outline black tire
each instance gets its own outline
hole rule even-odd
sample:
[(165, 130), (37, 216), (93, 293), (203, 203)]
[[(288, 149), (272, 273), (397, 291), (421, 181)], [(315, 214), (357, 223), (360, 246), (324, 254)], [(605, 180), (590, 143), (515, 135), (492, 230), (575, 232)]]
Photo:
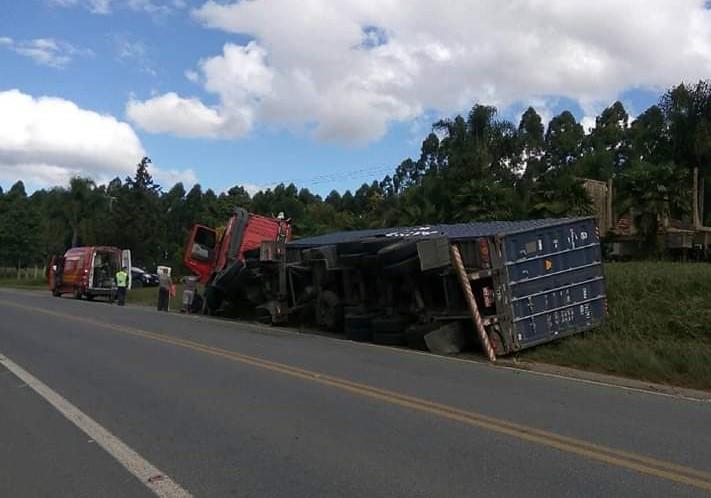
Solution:
[(213, 286), (226, 290), (230, 288), (231, 285), (237, 278), (244, 266), (242, 261), (237, 260), (233, 262), (226, 268), (215, 276)]
[(346, 333), (346, 338), (353, 341), (360, 342), (372, 342), (373, 338), (373, 333), (371, 329), (348, 329)]
[(201, 295), (196, 293), (193, 298), (193, 301), (190, 307), (190, 312), (193, 313), (199, 313), (203, 308), (203, 299)]
[(428, 351), (427, 345), (425, 339), (424, 340), (425, 335), (442, 326), (442, 322), (431, 322), (433, 323), (421, 324), (414, 324), (408, 327), (406, 333), (407, 346), (413, 349)]
[(95, 297), (94, 295), (88, 294), (87, 293), (86, 298), (89, 301), (93, 301)]
[(401, 262), (402, 261), (417, 256), (417, 248), (416, 241), (412, 240), (401, 240), (403, 241), (396, 242), (379, 250), (377, 254), (384, 265), (389, 265)]
[(316, 308), (317, 310), (317, 324), (325, 328), (330, 331), (341, 331), (343, 323), (343, 307), (337, 294), (331, 290), (327, 290), (322, 292)]
[(404, 275), (409, 274), (416, 273), (420, 271), (420, 262), (418, 257), (414, 256), (405, 260), (400, 261), (397, 263), (387, 265), (383, 267), (383, 271), (391, 275)]
[(73, 297), (78, 300), (81, 300), (82, 298), (82, 293), (80, 289), (79, 288), (75, 288), (73, 292)]
[(345, 318), (345, 326), (344, 326), (346, 338), (350, 340), (361, 342), (367, 342), (372, 341), (373, 336), (372, 321), (372, 317), (364, 314), (348, 314)]
[(407, 337), (405, 333), (377, 333), (377, 332), (373, 334), (373, 342), (377, 344), (383, 345), (396, 346), (403, 346), (407, 344)]
[(211, 315), (215, 313), (215, 311), (219, 309), (222, 303), (223, 297), (223, 293), (217, 288), (211, 285), (205, 286), (204, 294), (205, 310), (206, 314)]
[(372, 320), (372, 327), (375, 333), (386, 334), (402, 333), (405, 329), (406, 325), (406, 321), (400, 316), (394, 316), (390, 317), (379, 317)]
[(393, 244), (393, 239), (386, 237), (366, 239), (365, 238), (362, 242), (363, 251), (368, 254), (375, 255), (381, 250)]
[(52, 291), (52, 295), (55, 297), (61, 297), (62, 293), (57, 289), (53, 289)]

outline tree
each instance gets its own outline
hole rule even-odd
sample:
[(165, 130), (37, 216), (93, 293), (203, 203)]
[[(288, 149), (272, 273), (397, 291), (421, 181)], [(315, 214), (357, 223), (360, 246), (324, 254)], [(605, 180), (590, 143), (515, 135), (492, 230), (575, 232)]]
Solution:
[(668, 136), (666, 129), (664, 116), (659, 106), (653, 105), (635, 119), (630, 126), (628, 133), (629, 136), (631, 160), (635, 160), (656, 163), (672, 160), (671, 149)]
[(42, 256), (40, 252), (39, 233), (40, 228), (38, 213), (29, 202), (23, 182), (18, 180), (0, 199), (0, 262), (5, 265), (20, 266), (36, 261)]
[(114, 225), (114, 232), (108, 235), (112, 244), (124, 248), (131, 248), (133, 255), (133, 259), (138, 265), (154, 267), (164, 256), (164, 248), (162, 243), (165, 237), (165, 225), (166, 213), (161, 208), (160, 199), (161, 193), (159, 185), (155, 184), (148, 170), (148, 165), (152, 162), (145, 156), (137, 165), (136, 173), (133, 178), (127, 177), (124, 185), (117, 189), (115, 184), (109, 191), (111, 196), (115, 198), (111, 212)]
[(60, 208), (62, 215), (71, 229), (71, 247), (77, 247), (80, 242), (80, 235), (83, 230), (85, 237), (84, 244), (94, 242), (93, 234), (88, 233), (93, 219), (103, 202), (102, 196), (96, 190), (96, 185), (93, 180), (87, 178), (75, 177), (70, 180), (69, 189), (63, 192)]
[(584, 154), (580, 162), (580, 170), (583, 176), (600, 180), (607, 180), (624, 168), (630, 157), (630, 148), (628, 126), (629, 117), (621, 102), (616, 101), (613, 105), (605, 109), (596, 119), (596, 124), (589, 135), (584, 139)]
[[(664, 116), (670, 142), (672, 158), (675, 163), (683, 167), (700, 172), (701, 180), (693, 193), (694, 199), (702, 191), (705, 178), (711, 177), (711, 169), (708, 164), (711, 160), (711, 80), (701, 81), (694, 85), (681, 84), (667, 91), (660, 101), (660, 107)], [(696, 211), (697, 206), (694, 206), (693, 217), (694, 225), (702, 220), (704, 213)]]
[(583, 128), (569, 111), (564, 111), (552, 119), (548, 127), (545, 137), (545, 141), (546, 165), (548, 170), (553, 169), (562, 169), (572, 166), (580, 156), (584, 133)]

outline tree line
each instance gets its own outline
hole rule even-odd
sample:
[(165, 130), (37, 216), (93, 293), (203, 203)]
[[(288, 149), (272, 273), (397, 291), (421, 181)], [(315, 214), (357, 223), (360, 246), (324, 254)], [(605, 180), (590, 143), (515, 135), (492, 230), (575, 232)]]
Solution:
[(256, 213), (270, 215), (283, 212), (292, 219), (295, 236), (308, 236), (335, 230), (503, 219), (519, 219), (591, 214), (591, 201), (580, 179), (614, 180), (616, 214), (631, 212), (643, 234), (654, 234), (662, 214), (686, 220), (691, 217), (691, 171), (698, 167), (703, 181), (711, 174), (711, 80), (691, 84), (683, 83), (668, 89), (658, 101), (632, 121), (619, 100), (603, 110), (588, 133), (570, 111), (562, 111), (546, 124), (532, 106), (523, 113), (518, 124), (500, 117), (495, 107), (475, 104), (467, 115), (437, 121), (422, 143), (419, 157), (404, 159), (388, 176), (343, 193), (334, 190), (324, 198), (294, 184), (283, 184), (251, 195), (239, 184), (220, 194), (195, 184), (188, 192), (180, 182), (166, 190), (155, 183), (149, 172), (150, 159), (142, 158), (133, 176), (98, 185), (90, 178), (72, 177), (68, 186), (37, 190), (29, 196), (20, 180), (5, 193), (0, 188), (0, 266), (21, 266), (46, 262), (49, 256), (78, 245), (111, 245), (132, 249), (136, 264), (152, 268), (161, 263), (180, 268), (183, 247), (193, 223), (218, 226), (225, 223), (236, 206)]

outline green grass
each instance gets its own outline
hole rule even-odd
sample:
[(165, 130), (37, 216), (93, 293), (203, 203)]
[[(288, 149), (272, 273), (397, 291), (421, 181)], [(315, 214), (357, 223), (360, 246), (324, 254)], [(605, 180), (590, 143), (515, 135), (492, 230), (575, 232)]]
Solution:
[(635, 378), (648, 381), (711, 390), (711, 265), (701, 263), (631, 262), (627, 263), (609, 263), (605, 265), (610, 312), (608, 323), (600, 328), (522, 353), (520, 358)]
[[(158, 297), (158, 287), (145, 287), (143, 288), (129, 290), (127, 294), (127, 303), (157, 307)], [(185, 287), (181, 284), (176, 284), (176, 296), (170, 298), (170, 308), (174, 310), (180, 308), (182, 304), (182, 294)], [(200, 287), (200, 292), (203, 292)]]
[(41, 289), (45, 289), (49, 292), (46, 279), (40, 279), (36, 280), (28, 279), (8, 279), (4, 278), (0, 280), (0, 287), (16, 288), (23, 289), (31, 289), (36, 290)]

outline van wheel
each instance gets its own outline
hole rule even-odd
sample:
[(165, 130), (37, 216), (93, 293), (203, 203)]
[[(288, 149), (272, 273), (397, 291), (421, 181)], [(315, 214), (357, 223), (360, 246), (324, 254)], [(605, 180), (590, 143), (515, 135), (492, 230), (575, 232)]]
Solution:
[(80, 289), (79, 288), (75, 288), (73, 294), (74, 298), (80, 300), (82, 297), (82, 293)]
[(53, 289), (52, 291), (52, 295), (55, 297), (61, 297), (61, 292), (57, 289)]

